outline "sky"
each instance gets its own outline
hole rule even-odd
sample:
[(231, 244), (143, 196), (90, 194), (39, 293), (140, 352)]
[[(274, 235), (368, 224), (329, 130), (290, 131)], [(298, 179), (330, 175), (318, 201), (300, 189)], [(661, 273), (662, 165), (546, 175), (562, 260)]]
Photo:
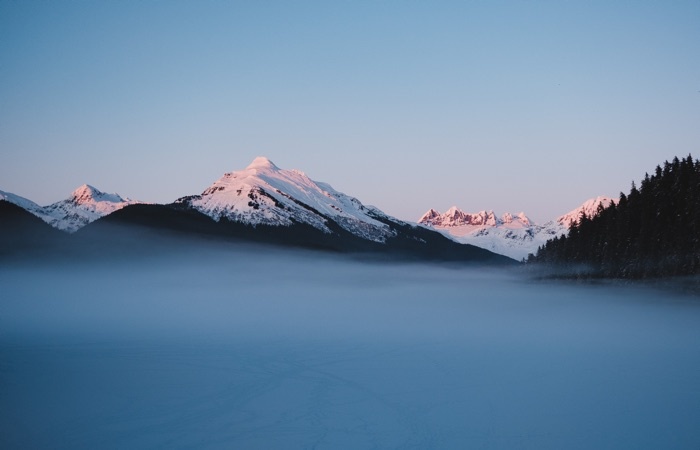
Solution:
[(600, 194), (615, 197), (665, 160), (700, 152), (700, 2), (446, 1), (231, 2), (217, 1), (0, 1), (0, 188), (44, 205), (63, 199), (82, 183), (138, 200), (166, 203), (185, 195), (200, 193), (224, 173), (245, 168), (257, 155), (267, 156), (280, 168), (295, 169), (399, 218), (416, 221), (429, 207), (444, 211), (454, 204), (465, 211), (525, 212), (536, 222), (545, 222)]

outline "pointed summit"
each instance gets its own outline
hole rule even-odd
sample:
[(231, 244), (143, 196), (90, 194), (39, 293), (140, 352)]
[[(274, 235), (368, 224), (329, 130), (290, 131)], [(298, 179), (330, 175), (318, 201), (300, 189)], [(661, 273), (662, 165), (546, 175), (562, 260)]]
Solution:
[(105, 193), (90, 185), (84, 184), (74, 190), (67, 199), (54, 203), (43, 208), (41, 218), (56, 228), (71, 233), (99, 218), (109, 214), (130, 204), (139, 202), (123, 198), (117, 194)]
[(87, 184), (83, 184), (72, 192), (69, 200), (78, 205), (90, 204), (95, 203), (104, 202), (115, 203), (130, 202), (130, 200), (123, 198), (117, 194), (111, 194), (105, 193), (94, 187)]
[(465, 216), (464, 212), (463, 212), (458, 208), (455, 206), (453, 206), (447, 210), (443, 216), (446, 220), (453, 222), (458, 222), (464, 220)]
[(579, 221), (584, 212), (589, 218), (596, 215), (598, 210), (598, 206), (601, 205), (605, 208), (607, 208), (613, 200), (611, 198), (604, 196), (598, 196), (598, 197), (589, 199), (577, 208), (562, 216), (556, 219), (557, 222), (563, 225), (568, 229), (575, 223)]
[(245, 170), (226, 173), (199, 195), (180, 198), (176, 202), (193, 208), (218, 221), (224, 218), (230, 221), (244, 223), (254, 227), (258, 225), (273, 226), (292, 226), (296, 224), (309, 225), (331, 235), (333, 231), (329, 224), (334, 223), (345, 230), (359, 237), (377, 242), (385, 242), (387, 238), (395, 235), (395, 231), (375, 216), (385, 216), (380, 212), (375, 212), (366, 207), (358, 200), (335, 190), (328, 184), (314, 181), (299, 170), (280, 169), (266, 157), (257, 157)]
[(76, 203), (84, 203), (102, 194), (102, 192), (92, 186), (87, 184), (83, 184), (77, 188), (72, 192), (71, 197)]
[(431, 208), (419, 219), (419, 223), (430, 224), (432, 224), (432, 221), (440, 218), (440, 213), (436, 210)]
[(260, 157), (256, 157), (246, 169), (263, 169), (280, 170), (273, 162), (266, 157), (262, 156), (258, 156)]

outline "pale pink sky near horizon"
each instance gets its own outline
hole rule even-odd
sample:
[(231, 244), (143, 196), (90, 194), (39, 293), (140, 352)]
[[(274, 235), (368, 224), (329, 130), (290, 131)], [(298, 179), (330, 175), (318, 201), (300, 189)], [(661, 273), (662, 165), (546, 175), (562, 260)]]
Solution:
[(245, 168), (256, 156), (265, 155), (282, 168), (303, 170), (308, 176), (399, 218), (414, 221), (430, 208), (444, 211), (454, 205), (465, 211), (523, 212), (541, 224), (598, 195), (616, 196), (673, 156), (700, 155), (700, 2), (439, 2), (428, 4), (400, 2), (251, 2), (53, 2), (0, 0), (0, 188), (44, 205), (63, 199), (82, 183), (139, 200), (164, 203), (202, 191), (224, 173)]

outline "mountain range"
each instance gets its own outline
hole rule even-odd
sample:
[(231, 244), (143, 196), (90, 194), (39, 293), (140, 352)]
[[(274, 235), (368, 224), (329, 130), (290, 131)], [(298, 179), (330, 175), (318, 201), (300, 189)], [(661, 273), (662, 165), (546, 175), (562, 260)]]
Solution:
[(451, 208), (442, 214), (434, 209), (427, 211), (417, 222), (422, 225), (442, 232), (459, 242), (471, 244), (519, 260), (526, 258), (530, 254), (535, 254), (538, 248), (552, 238), (567, 234), (570, 227), (580, 219), (581, 215), (585, 213), (587, 217), (592, 217), (597, 214), (599, 206), (608, 207), (613, 200), (607, 197), (600, 196), (588, 200), (578, 207), (569, 212), (543, 224), (534, 224), (523, 211), (517, 214), (505, 213), (499, 217), (492, 211), (482, 211), (475, 213), (467, 213), (456, 207)]
[[(337, 191), (328, 184), (314, 181), (298, 170), (282, 170), (267, 158), (259, 157), (243, 170), (226, 173), (200, 194), (183, 197), (164, 205), (150, 204), (123, 198), (116, 194), (107, 194), (87, 185), (81, 186), (66, 200), (44, 207), (17, 195), (0, 191), (0, 203), (12, 204), (36, 216), (52, 227), (67, 232), (73, 249), (80, 243), (98, 252), (108, 247), (118, 251), (146, 251), (147, 247), (164, 239), (203, 238), (209, 241), (240, 241), (308, 248), (347, 253), (360, 253), (404, 259), (479, 262), (502, 264), (514, 263), (511, 259), (474, 246), (458, 243), (433, 230), (394, 218), (373, 207), (364, 205), (357, 199)], [(16, 224), (23, 216), (5, 206), (0, 212), (0, 227), (6, 222), (3, 213), (12, 214)], [(177, 242), (169, 241), (171, 247), (177, 246)]]
[(493, 211), (466, 213), (455, 207), (442, 214), (432, 208), (414, 224), (391, 217), (375, 207), (364, 205), (357, 199), (335, 190), (328, 184), (312, 180), (300, 170), (282, 170), (266, 157), (257, 157), (246, 169), (226, 173), (200, 194), (185, 196), (165, 205), (150, 204), (103, 192), (87, 184), (80, 186), (66, 199), (43, 207), (16, 194), (0, 191), (0, 199), (15, 205), (39, 218), (56, 229), (81, 236), (109, 236), (107, 228), (114, 225), (145, 228), (159, 232), (163, 230), (176, 233), (318, 248), (336, 251), (391, 252), (423, 258), (454, 260), (492, 259), (491, 252), (521, 261), (551, 238), (567, 233), (569, 227), (585, 212), (589, 217), (595, 214), (599, 205), (607, 206), (611, 200), (605, 196), (592, 199), (570, 212), (542, 225), (534, 224), (524, 213), (496, 215)]
[(0, 199), (14, 204), (33, 214), (55, 228), (71, 233), (100, 218), (131, 204), (141, 203), (130, 199), (125, 199), (117, 194), (110, 194), (104, 193), (89, 185), (84, 184), (71, 193), (67, 199), (42, 207), (32, 201), (15, 194), (0, 191)]

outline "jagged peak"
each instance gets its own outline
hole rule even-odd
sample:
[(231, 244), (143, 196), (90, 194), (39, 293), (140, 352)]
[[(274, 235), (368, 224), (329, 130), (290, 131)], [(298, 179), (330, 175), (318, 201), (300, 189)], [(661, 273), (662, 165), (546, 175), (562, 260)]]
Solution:
[(522, 212), (516, 215), (509, 213), (505, 213), (502, 217), (498, 218), (493, 210), (483, 210), (473, 213), (464, 212), (455, 205), (442, 214), (432, 208), (419, 219), (418, 223), (449, 227), (467, 225), (496, 227), (504, 224), (508, 225), (514, 222), (520, 226), (531, 226), (532, 224), (529, 218)]
[(505, 224), (510, 224), (514, 222), (518, 222), (523, 225), (528, 226), (532, 225), (530, 220), (524, 212), (520, 212), (514, 215), (514, 214), (508, 212), (503, 214), (500, 220)]
[(522, 211), (515, 216), (522, 222), (522, 223), (528, 226), (532, 225), (532, 222), (528, 216)]
[[(529, 227), (535, 225), (525, 213), (521, 211), (517, 214), (505, 213), (498, 219), (493, 210), (484, 210), (474, 213), (467, 213), (454, 206), (442, 214), (432, 208), (419, 219), (419, 223), (422, 223), (446, 227), (465, 225), (498, 226), (502, 225), (513, 226), (522, 226)], [(596, 214), (599, 206), (608, 207), (613, 200), (609, 197), (605, 196), (598, 196), (585, 201), (577, 208), (559, 217), (553, 221), (568, 228), (574, 223), (578, 222), (582, 213), (585, 212), (587, 216), (591, 217)]]
[(419, 219), (418, 223), (424, 223), (433, 219), (438, 218), (442, 215), (441, 214), (440, 212), (432, 208), (431, 208)]
[(254, 159), (246, 168), (247, 170), (254, 169), (263, 169), (280, 170), (271, 160), (263, 156), (259, 156)]

